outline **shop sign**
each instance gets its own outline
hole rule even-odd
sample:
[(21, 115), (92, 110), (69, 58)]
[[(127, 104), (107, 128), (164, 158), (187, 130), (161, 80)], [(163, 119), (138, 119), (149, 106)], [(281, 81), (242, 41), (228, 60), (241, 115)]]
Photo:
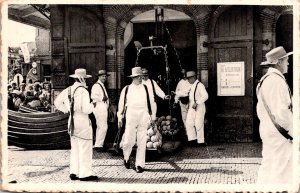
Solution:
[(244, 96), (245, 94), (245, 83), (244, 62), (242, 61), (240, 62), (227, 62), (217, 63), (217, 83), (218, 93), (217, 91), (218, 96)]

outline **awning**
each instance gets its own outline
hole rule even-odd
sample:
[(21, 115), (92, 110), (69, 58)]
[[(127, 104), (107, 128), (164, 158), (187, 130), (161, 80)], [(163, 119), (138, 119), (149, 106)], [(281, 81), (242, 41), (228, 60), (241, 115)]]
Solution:
[(9, 4), (8, 7), (8, 19), (22, 23), (36, 27), (50, 30), (50, 12), (49, 5), (43, 4)]

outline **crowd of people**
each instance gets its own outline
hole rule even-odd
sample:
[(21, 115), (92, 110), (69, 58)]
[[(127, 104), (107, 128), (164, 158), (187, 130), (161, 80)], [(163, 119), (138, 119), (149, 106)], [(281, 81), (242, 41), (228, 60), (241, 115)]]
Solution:
[(51, 112), (51, 86), (50, 82), (45, 81), (43, 82), (35, 81), (33, 84), (31, 80), (30, 79), (26, 85), (26, 82), (24, 81), (18, 85), (15, 81), (11, 81), (8, 85), (8, 109), (16, 111), (18, 111), (21, 105), (22, 105), (33, 108), (37, 110), (47, 111)]

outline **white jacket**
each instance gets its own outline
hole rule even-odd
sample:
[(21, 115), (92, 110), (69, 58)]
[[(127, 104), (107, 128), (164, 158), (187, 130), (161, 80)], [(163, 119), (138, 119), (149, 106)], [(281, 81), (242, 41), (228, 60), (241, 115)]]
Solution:
[[(77, 89), (74, 95), (74, 136), (81, 137), (87, 139), (91, 139), (92, 137), (92, 129), (90, 120), (88, 116), (88, 114), (92, 113), (94, 107), (92, 103), (90, 103), (90, 98), (89, 93), (86, 89), (81, 87)], [(69, 91), (69, 87), (65, 89), (64, 89), (57, 97), (54, 102), (55, 107), (59, 110), (65, 113), (70, 112), (70, 102), (68, 97)], [(71, 93), (73, 97), (73, 94), (75, 89), (80, 86), (85, 86), (79, 82), (75, 82), (71, 87)], [(70, 117), (69, 119), (69, 124), (70, 122)]]
[[(103, 97), (105, 96), (102, 89), (99, 84), (101, 84), (101, 86), (102, 86), (107, 97), (108, 97), (108, 96), (105, 86), (102, 82), (98, 80), (93, 86), (91, 92), (91, 98), (93, 101), (94, 102), (103, 102)], [(106, 102), (107, 106), (109, 105), (109, 100), (108, 98)]]
[[(189, 94), (189, 103), (191, 108), (195, 101), (198, 105), (199, 105), (204, 103), (208, 98), (208, 94), (206, 90), (204, 85), (198, 80), (197, 80), (192, 84)], [(197, 89), (196, 92), (195, 91), (197, 83), (198, 83)], [(194, 96), (195, 93), (195, 97)]]
[(150, 97), (154, 99), (154, 93), (151, 81), (153, 81), (153, 85), (155, 89), (156, 95), (163, 99), (164, 99), (166, 95), (165, 94), (155, 81), (150, 79), (145, 80), (147, 81), (143, 80), (142, 83), (148, 87), (148, 89)]
[(192, 85), (188, 82), (188, 80), (181, 79), (178, 83), (176, 87), (175, 94), (175, 99), (174, 97), (175, 103), (177, 103), (180, 97), (184, 97), (189, 95), (189, 91), (190, 91)]
[[(145, 88), (143, 84), (137, 85), (136, 85), (132, 83), (128, 86), (128, 90), (126, 100), (127, 98), (126, 104), (126, 108), (135, 108), (139, 109), (142, 108), (146, 108), (148, 111), (147, 100), (147, 96)], [(119, 99), (117, 117), (118, 115), (118, 120), (121, 120), (122, 118), (122, 113), (124, 109), (124, 105), (125, 89), (127, 87), (124, 87), (122, 91)], [(154, 121), (156, 117), (156, 116), (154, 112), (153, 111), (155, 103), (154, 102), (154, 98), (149, 94), (150, 106), (151, 106), (152, 114), (151, 116)], [(149, 88), (148, 87), (148, 92), (149, 92)]]
[(293, 116), (292, 112), (290, 108), (292, 103), (289, 89), (284, 77), (281, 72), (274, 68), (269, 68), (267, 72), (261, 79), (263, 79), (268, 76), (263, 82), (261, 87), (258, 92), (257, 114), (262, 124), (270, 125), (269, 129), (263, 130), (261, 134), (268, 132), (278, 132), (271, 120), (265, 108), (261, 98), (261, 92), (263, 92), (264, 97), (267, 104), (271, 112), (275, 117), (276, 122), (281, 126), (287, 130), (292, 137), (293, 133)]

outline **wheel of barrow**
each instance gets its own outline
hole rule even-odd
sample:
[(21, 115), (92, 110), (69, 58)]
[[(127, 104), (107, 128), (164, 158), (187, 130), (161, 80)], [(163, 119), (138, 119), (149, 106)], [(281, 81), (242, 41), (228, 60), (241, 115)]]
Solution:
[(181, 141), (166, 141), (164, 142), (163, 143), (161, 149), (162, 152), (166, 152), (170, 153), (176, 151), (174, 150), (178, 149), (181, 144)]

